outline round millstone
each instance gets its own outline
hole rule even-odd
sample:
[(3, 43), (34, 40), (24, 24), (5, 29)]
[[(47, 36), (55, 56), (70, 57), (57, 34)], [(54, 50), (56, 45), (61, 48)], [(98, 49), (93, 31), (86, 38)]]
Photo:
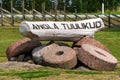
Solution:
[(78, 42), (73, 45), (76, 46), (81, 46), (83, 44), (90, 44), (100, 48), (108, 52), (110, 52), (110, 51), (105, 45), (100, 42), (89, 36), (85, 36), (87, 37), (84, 37), (78, 41)]
[(77, 49), (78, 55), (77, 53), (78, 60), (79, 60), (87, 66), (92, 69), (98, 70), (102, 70), (109, 71), (114, 70), (115, 66), (116, 68), (117, 63), (118, 63), (116, 58), (106, 51), (95, 46), (88, 44), (83, 44), (81, 47), (81, 49)]
[(71, 69), (75, 67), (77, 63), (77, 60), (76, 53), (72, 48), (64, 46), (59, 46), (61, 47), (58, 47), (54, 49), (50, 49), (45, 52), (47, 53), (44, 53), (43, 57), (44, 65), (49, 66), (60, 68)]
[(54, 48), (58, 47), (58, 45), (54, 43), (49, 45), (48, 46), (44, 45), (38, 47), (33, 50), (32, 53), (33, 61), (37, 64), (42, 64), (43, 60), (43, 54), (47, 52), (45, 51), (48, 51), (50, 47), (50, 49), (54, 49)]
[(13, 43), (7, 48), (6, 53), (8, 59), (9, 61), (11, 57), (18, 56), (23, 53), (29, 53), (36, 47), (41, 45), (40, 41), (38, 40), (32, 40), (28, 38), (24, 38), (24, 39), (19, 40)]

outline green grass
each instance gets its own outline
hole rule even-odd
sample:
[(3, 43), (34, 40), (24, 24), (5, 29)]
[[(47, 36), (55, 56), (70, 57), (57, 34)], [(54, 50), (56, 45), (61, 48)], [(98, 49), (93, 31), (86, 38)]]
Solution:
[[(20, 35), (18, 28), (5, 28), (5, 27), (0, 27), (0, 60), (2, 59), (3, 60), (2, 58), (4, 57), (5, 58), (6, 55), (5, 52), (8, 46), (13, 42), (15, 42), (16, 40), (18, 40), (22, 38), (22, 36)], [(1, 57), (2, 57), (2, 58)], [(0, 61), (1, 62), (1, 61)]]
[[(60, 74), (59, 70), (55, 69), (53, 70), (52, 68), (46, 67), (39, 67), (41, 68), (37, 68), (29, 70), (25, 70), (19, 69), (20, 70), (15, 69), (7, 70), (0, 70), (0, 77), (4, 76), (8, 76), (15, 77), (13, 76), (18, 77), (24, 79), (38, 78), (42, 77), (55, 76), (60, 75)], [(56, 70), (57, 70), (57, 71), (56, 72)], [(0, 79), (1, 80), (1, 77)]]
[(23, 79), (25, 78), (29, 79), (34, 78), (46, 77), (54, 75), (59, 75), (59, 73), (50, 71), (34, 71), (20, 72), (17, 71), (15, 72), (10, 71), (12, 72), (5, 73), (1, 73), (0, 75), (3, 76), (9, 76), (7, 75), (12, 76), (17, 76)]
[[(0, 80), (24, 80), (29, 79), (36, 80), (40, 79), (38, 80), (119, 80), (120, 78), (120, 62), (119, 63), (116, 68), (115, 71), (89, 71), (73, 70), (67, 70), (54, 68), (46, 67), (41, 67), (36, 69), (26, 70), (8, 70), (0, 70)], [(115, 29), (111, 28), (113, 29), (107, 29), (100, 31), (95, 34), (95, 38), (104, 44), (110, 49), (111, 53), (112, 54), (120, 61), (120, 34), (120, 28)], [(0, 62), (2, 62), (7, 61), (5, 52), (7, 48), (11, 43), (23, 38), (23, 36), (19, 33), (19, 29), (18, 28), (14, 28), (6, 27), (8, 28), (2, 27), (0, 27)], [(69, 45), (72, 45), (70, 44), (72, 43), (68, 42)]]
[[(56, 68), (44, 67), (39, 67), (41, 68), (37, 68), (28, 70), (23, 69), (25, 70), (22, 70), (18, 69), (20, 70), (15, 69), (9, 70), (0, 70), (0, 80), (7, 80), (5, 79), (11, 80), (15, 79), (15, 80), (19, 78), (21, 80), (28, 80), (30, 79), (35, 80), (33, 79), (37, 80), (39, 79), (42, 80), (80, 80), (78, 79), (82, 80), (86, 80), (86, 79), (88, 80), (90, 78), (94, 80), (99, 80), (97, 79), (103, 80), (118, 80), (118, 78), (120, 74), (120, 68), (118, 68), (114, 71), (90, 71), (74, 70), (68, 70)], [(6, 77), (7, 75), (7, 79)], [(105, 78), (106, 76), (106, 79)]]
[(120, 62), (120, 54), (119, 56), (120, 48), (120, 28), (112, 29), (114, 28), (110, 29), (107, 29), (103, 31), (98, 32), (95, 34), (95, 38), (104, 44), (110, 49), (112, 55), (113, 54)]

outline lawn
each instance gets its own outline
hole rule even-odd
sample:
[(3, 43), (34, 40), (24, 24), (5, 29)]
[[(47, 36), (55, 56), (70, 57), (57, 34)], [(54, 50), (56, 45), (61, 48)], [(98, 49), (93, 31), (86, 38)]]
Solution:
[[(0, 80), (23, 80), (29, 79), (36, 80), (40, 79), (38, 80), (120, 80), (120, 63), (119, 62), (115, 70), (116, 71), (89, 71), (73, 70), (60, 69), (56, 68), (44, 67), (37, 68), (25, 70), (26, 69), (16, 70), (18, 69), (9, 70), (5, 69), (7, 70), (0, 69)], [(110, 49), (111, 53), (112, 54), (120, 61), (120, 32), (120, 28), (115, 29), (111, 28), (113, 29), (107, 29), (100, 31), (95, 34), (95, 38), (104, 44)], [(23, 38), (23, 36), (19, 33), (19, 29), (17, 27), (13, 28), (9, 27), (0, 27), (0, 62), (2, 62), (7, 61), (5, 52), (7, 48), (11, 43), (15, 41)]]

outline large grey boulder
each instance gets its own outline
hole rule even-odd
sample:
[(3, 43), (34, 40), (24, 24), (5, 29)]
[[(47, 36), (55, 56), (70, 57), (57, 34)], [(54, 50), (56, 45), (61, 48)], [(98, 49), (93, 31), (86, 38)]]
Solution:
[(42, 58), (43, 54), (40, 52), (43, 47), (44, 49), (45, 45), (41, 45), (43, 46), (40, 46), (36, 48), (32, 51), (32, 55), (33, 61), (37, 64), (41, 64), (42, 62)]
[(43, 54), (47, 52), (49, 49), (49, 48), (53, 48), (53, 49), (57, 47), (58, 47), (58, 45), (53, 43), (54, 44), (47, 45), (49, 46), (43, 45), (38, 47), (33, 50), (32, 53), (33, 61), (37, 64), (42, 64), (43, 60)]

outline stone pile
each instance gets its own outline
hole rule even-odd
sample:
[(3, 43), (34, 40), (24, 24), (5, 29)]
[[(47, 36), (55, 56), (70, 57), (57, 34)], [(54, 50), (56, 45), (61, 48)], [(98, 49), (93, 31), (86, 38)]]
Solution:
[(109, 71), (114, 70), (117, 64), (118, 63), (116, 58), (111, 55), (110, 52), (107, 47), (98, 41), (88, 36), (85, 36), (78, 41), (73, 43), (72, 47), (66, 44), (62, 43), (58, 43), (53, 41), (47, 44), (43, 44), (38, 40), (32, 40), (28, 38), (25, 38), (20, 40), (13, 43), (7, 48), (6, 53), (7, 57), (9, 61), (16, 61), (27, 62), (36, 64), (45, 66), (49, 66), (59, 68), (68, 69), (72, 69), (77, 68), (81, 66), (85, 66), (90, 69), (98, 70), (102, 70)]

